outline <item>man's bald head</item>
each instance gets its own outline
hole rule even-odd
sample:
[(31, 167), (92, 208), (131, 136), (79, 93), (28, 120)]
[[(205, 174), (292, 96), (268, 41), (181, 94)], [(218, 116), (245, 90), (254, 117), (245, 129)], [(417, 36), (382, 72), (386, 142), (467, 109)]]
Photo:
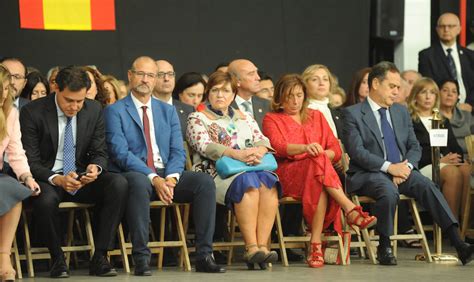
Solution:
[(461, 30), (460, 21), (457, 15), (450, 13), (443, 13), (439, 18), (437, 24), (436, 30), (439, 38), (442, 43), (448, 46), (451, 46), (456, 43), (457, 36), (458, 36)]
[(132, 64), (132, 70), (134, 70), (138, 67), (136, 66), (145, 63), (155, 63), (154, 59), (150, 58), (152, 57), (144, 56), (142, 56), (135, 59)]
[(236, 77), (238, 81), (238, 95), (245, 99), (249, 99), (249, 98), (260, 90), (260, 78), (257, 72), (258, 70), (256, 66), (250, 61), (246, 59), (238, 59), (233, 61), (229, 64), (228, 71), (230, 73)]

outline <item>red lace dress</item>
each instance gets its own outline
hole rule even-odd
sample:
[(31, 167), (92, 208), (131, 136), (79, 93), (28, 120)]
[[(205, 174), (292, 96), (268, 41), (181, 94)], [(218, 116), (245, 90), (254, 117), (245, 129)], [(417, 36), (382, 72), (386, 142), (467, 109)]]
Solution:
[[(287, 144), (307, 144), (316, 142), (320, 144), (324, 150), (328, 149), (335, 152), (334, 161), (338, 161), (341, 157), (342, 153), (338, 141), (334, 136), (327, 122), (321, 112), (313, 110), (309, 110), (308, 117), (306, 121), (302, 124), (297, 123), (294, 119), (283, 113), (269, 113), (264, 117), (263, 124), (263, 132), (270, 140), (272, 146), (276, 151), (276, 157), (278, 164), (278, 168), (276, 172), (279, 177), (283, 190), (283, 196), (301, 199), (303, 207), (303, 215), (308, 225), (311, 225), (314, 213), (316, 211), (323, 185), (337, 189), (343, 189), (338, 176), (331, 163), (330, 159), (324, 153), (314, 157), (306, 153), (291, 156), (287, 154)], [(340, 217), (340, 207), (328, 194), (328, 205), (323, 226), (323, 230), (327, 229), (331, 223), (334, 223), (334, 229), (341, 234), (342, 228)]]

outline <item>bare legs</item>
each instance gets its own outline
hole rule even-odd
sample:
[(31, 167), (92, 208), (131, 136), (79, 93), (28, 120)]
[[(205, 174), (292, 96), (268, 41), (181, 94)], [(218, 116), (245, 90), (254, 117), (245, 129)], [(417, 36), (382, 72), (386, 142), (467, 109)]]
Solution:
[(248, 252), (252, 253), (259, 250), (259, 248), (266, 253), (268, 252), (268, 241), (275, 218), (278, 205), (278, 200), (277, 191), (275, 188), (269, 189), (263, 185), (258, 189), (249, 188), (244, 195), (241, 202), (234, 204), (235, 215), (244, 240), (248, 247), (249, 245)]
[(460, 167), (452, 165), (446, 165), (441, 170), (441, 182), (443, 195), (444, 195), (448, 204), (456, 219), (460, 218), (459, 217), (459, 212), (461, 200), (463, 198), (464, 182), (463, 174)]
[(0, 217), (0, 268), (1, 274), (13, 272), (13, 268), (11, 264), (10, 256), (10, 252), (15, 234), (21, 213), (21, 201), (5, 214)]

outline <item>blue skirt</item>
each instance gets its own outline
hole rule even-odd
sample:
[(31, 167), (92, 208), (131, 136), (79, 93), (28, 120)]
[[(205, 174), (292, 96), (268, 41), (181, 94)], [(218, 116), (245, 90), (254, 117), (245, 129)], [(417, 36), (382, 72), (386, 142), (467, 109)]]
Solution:
[(17, 180), (7, 175), (0, 173), (0, 216), (5, 214), (19, 202), (20, 202), (28, 197), (32, 194), (32, 191), (18, 182)]
[(268, 189), (272, 189), (275, 185), (280, 199), (282, 192), (281, 186), (279, 182), (277, 177), (272, 173), (268, 171), (256, 171), (254, 172), (246, 172), (241, 174), (234, 179), (231, 184), (226, 194), (225, 199), (225, 203), (227, 207), (233, 210), (233, 203), (240, 203), (244, 195), (248, 189), (253, 188), (259, 189), (262, 182)]

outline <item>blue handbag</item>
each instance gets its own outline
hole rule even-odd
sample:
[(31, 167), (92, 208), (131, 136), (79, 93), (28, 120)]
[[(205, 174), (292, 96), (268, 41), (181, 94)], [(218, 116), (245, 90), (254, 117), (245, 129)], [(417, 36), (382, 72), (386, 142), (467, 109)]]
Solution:
[(226, 156), (224, 156), (217, 160), (216, 165), (216, 169), (219, 176), (224, 179), (235, 174), (243, 172), (254, 171), (261, 171), (265, 170), (269, 171), (273, 171), (277, 169), (277, 163), (272, 153), (266, 153), (262, 159), (260, 164), (253, 166)]

